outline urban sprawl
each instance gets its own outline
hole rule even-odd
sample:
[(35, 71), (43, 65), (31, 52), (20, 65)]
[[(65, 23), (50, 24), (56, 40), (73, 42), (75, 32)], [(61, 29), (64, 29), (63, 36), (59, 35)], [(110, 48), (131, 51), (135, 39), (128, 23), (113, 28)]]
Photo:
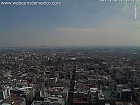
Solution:
[(0, 48), (0, 105), (140, 105), (140, 47), (48, 47), (43, 46), (39, 47), (34, 47), (12, 48)]

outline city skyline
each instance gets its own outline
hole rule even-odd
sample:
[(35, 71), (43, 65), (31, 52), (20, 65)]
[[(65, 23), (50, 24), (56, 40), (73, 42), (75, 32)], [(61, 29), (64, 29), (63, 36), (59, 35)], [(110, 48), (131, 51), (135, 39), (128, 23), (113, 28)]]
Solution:
[[(139, 16), (140, 4), (139, 2), (133, 3), (135, 2), (100, 2), (100, 0), (87, 0), (89, 1), (80, 0), (72, 1), (58, 0), (52, 2), (61, 2), (61, 5), (2, 5), (1, 3), (0, 10), (0, 14), (1, 12), (0, 19), (1, 24), (0, 37), (0, 47), (7, 47), (30, 46), (140, 46), (140, 37), (139, 35), (140, 31), (139, 27), (140, 27), (139, 23), (140, 21)], [(137, 7), (137, 14), (135, 14), (135, 3)], [(21, 2), (33, 2), (26, 0), (21, 0)], [(15, 0), (10, 0), (10, 2), (15, 2)], [(135, 19), (135, 15), (137, 15), (137, 19)], [(39, 2), (36, 0), (34, 0), (34, 2)], [(46, 1), (50, 3), (50, 0)], [(1, 0), (1, 2), (5, 2), (3, 1)]]

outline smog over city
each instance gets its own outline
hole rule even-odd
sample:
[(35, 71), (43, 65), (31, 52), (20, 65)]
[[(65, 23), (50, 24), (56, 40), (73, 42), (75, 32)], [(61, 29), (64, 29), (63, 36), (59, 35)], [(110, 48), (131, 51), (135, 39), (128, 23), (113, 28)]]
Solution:
[(14, 0), (0, 0), (0, 21), (1, 25), (0, 30), (0, 105), (140, 105), (140, 0), (43, 0), (22, 0), (18, 1)]
[[(140, 46), (140, 23), (139, 25), (140, 19), (140, 2), (123, 1), (118, 0), (117, 2), (112, 1), (108, 2), (107, 0), (86, 0), (88, 1), (83, 0), (69, 1), (64, 0), (50, 1), (42, 1), (40, 2), (36, 0), (30, 2), (25, 0), (19, 1), (12, 0), (8, 1), (1, 1), (0, 12), (1, 13), (0, 18), (1, 22), (0, 39), (0, 47), (5, 47), (40, 46)], [(135, 13), (135, 4), (137, 9)]]

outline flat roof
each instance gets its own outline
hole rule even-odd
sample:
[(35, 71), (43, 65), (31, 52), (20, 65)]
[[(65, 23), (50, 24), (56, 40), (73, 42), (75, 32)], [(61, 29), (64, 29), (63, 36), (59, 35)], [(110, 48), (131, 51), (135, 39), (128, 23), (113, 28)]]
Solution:
[(124, 89), (121, 91), (125, 92), (123, 91), (129, 91), (130, 92), (132, 90), (128, 89)]
[(10, 105), (12, 104), (4, 103), (1, 105)]
[(85, 104), (86, 102), (86, 104), (90, 102), (87, 100), (82, 99), (84, 98), (73, 98), (73, 103), (80, 103), (78, 104), (83, 103)]
[(111, 91), (104, 91), (105, 98), (108, 100), (110, 99)]

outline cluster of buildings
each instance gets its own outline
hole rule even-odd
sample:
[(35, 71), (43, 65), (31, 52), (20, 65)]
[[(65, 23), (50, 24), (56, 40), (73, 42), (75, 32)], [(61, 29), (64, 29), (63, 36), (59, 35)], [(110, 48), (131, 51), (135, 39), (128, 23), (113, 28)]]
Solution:
[(140, 105), (140, 48), (136, 47), (117, 47), (113, 48), (109, 47), (41, 47), (37, 48), (12, 48), (0, 49), (0, 105)]

